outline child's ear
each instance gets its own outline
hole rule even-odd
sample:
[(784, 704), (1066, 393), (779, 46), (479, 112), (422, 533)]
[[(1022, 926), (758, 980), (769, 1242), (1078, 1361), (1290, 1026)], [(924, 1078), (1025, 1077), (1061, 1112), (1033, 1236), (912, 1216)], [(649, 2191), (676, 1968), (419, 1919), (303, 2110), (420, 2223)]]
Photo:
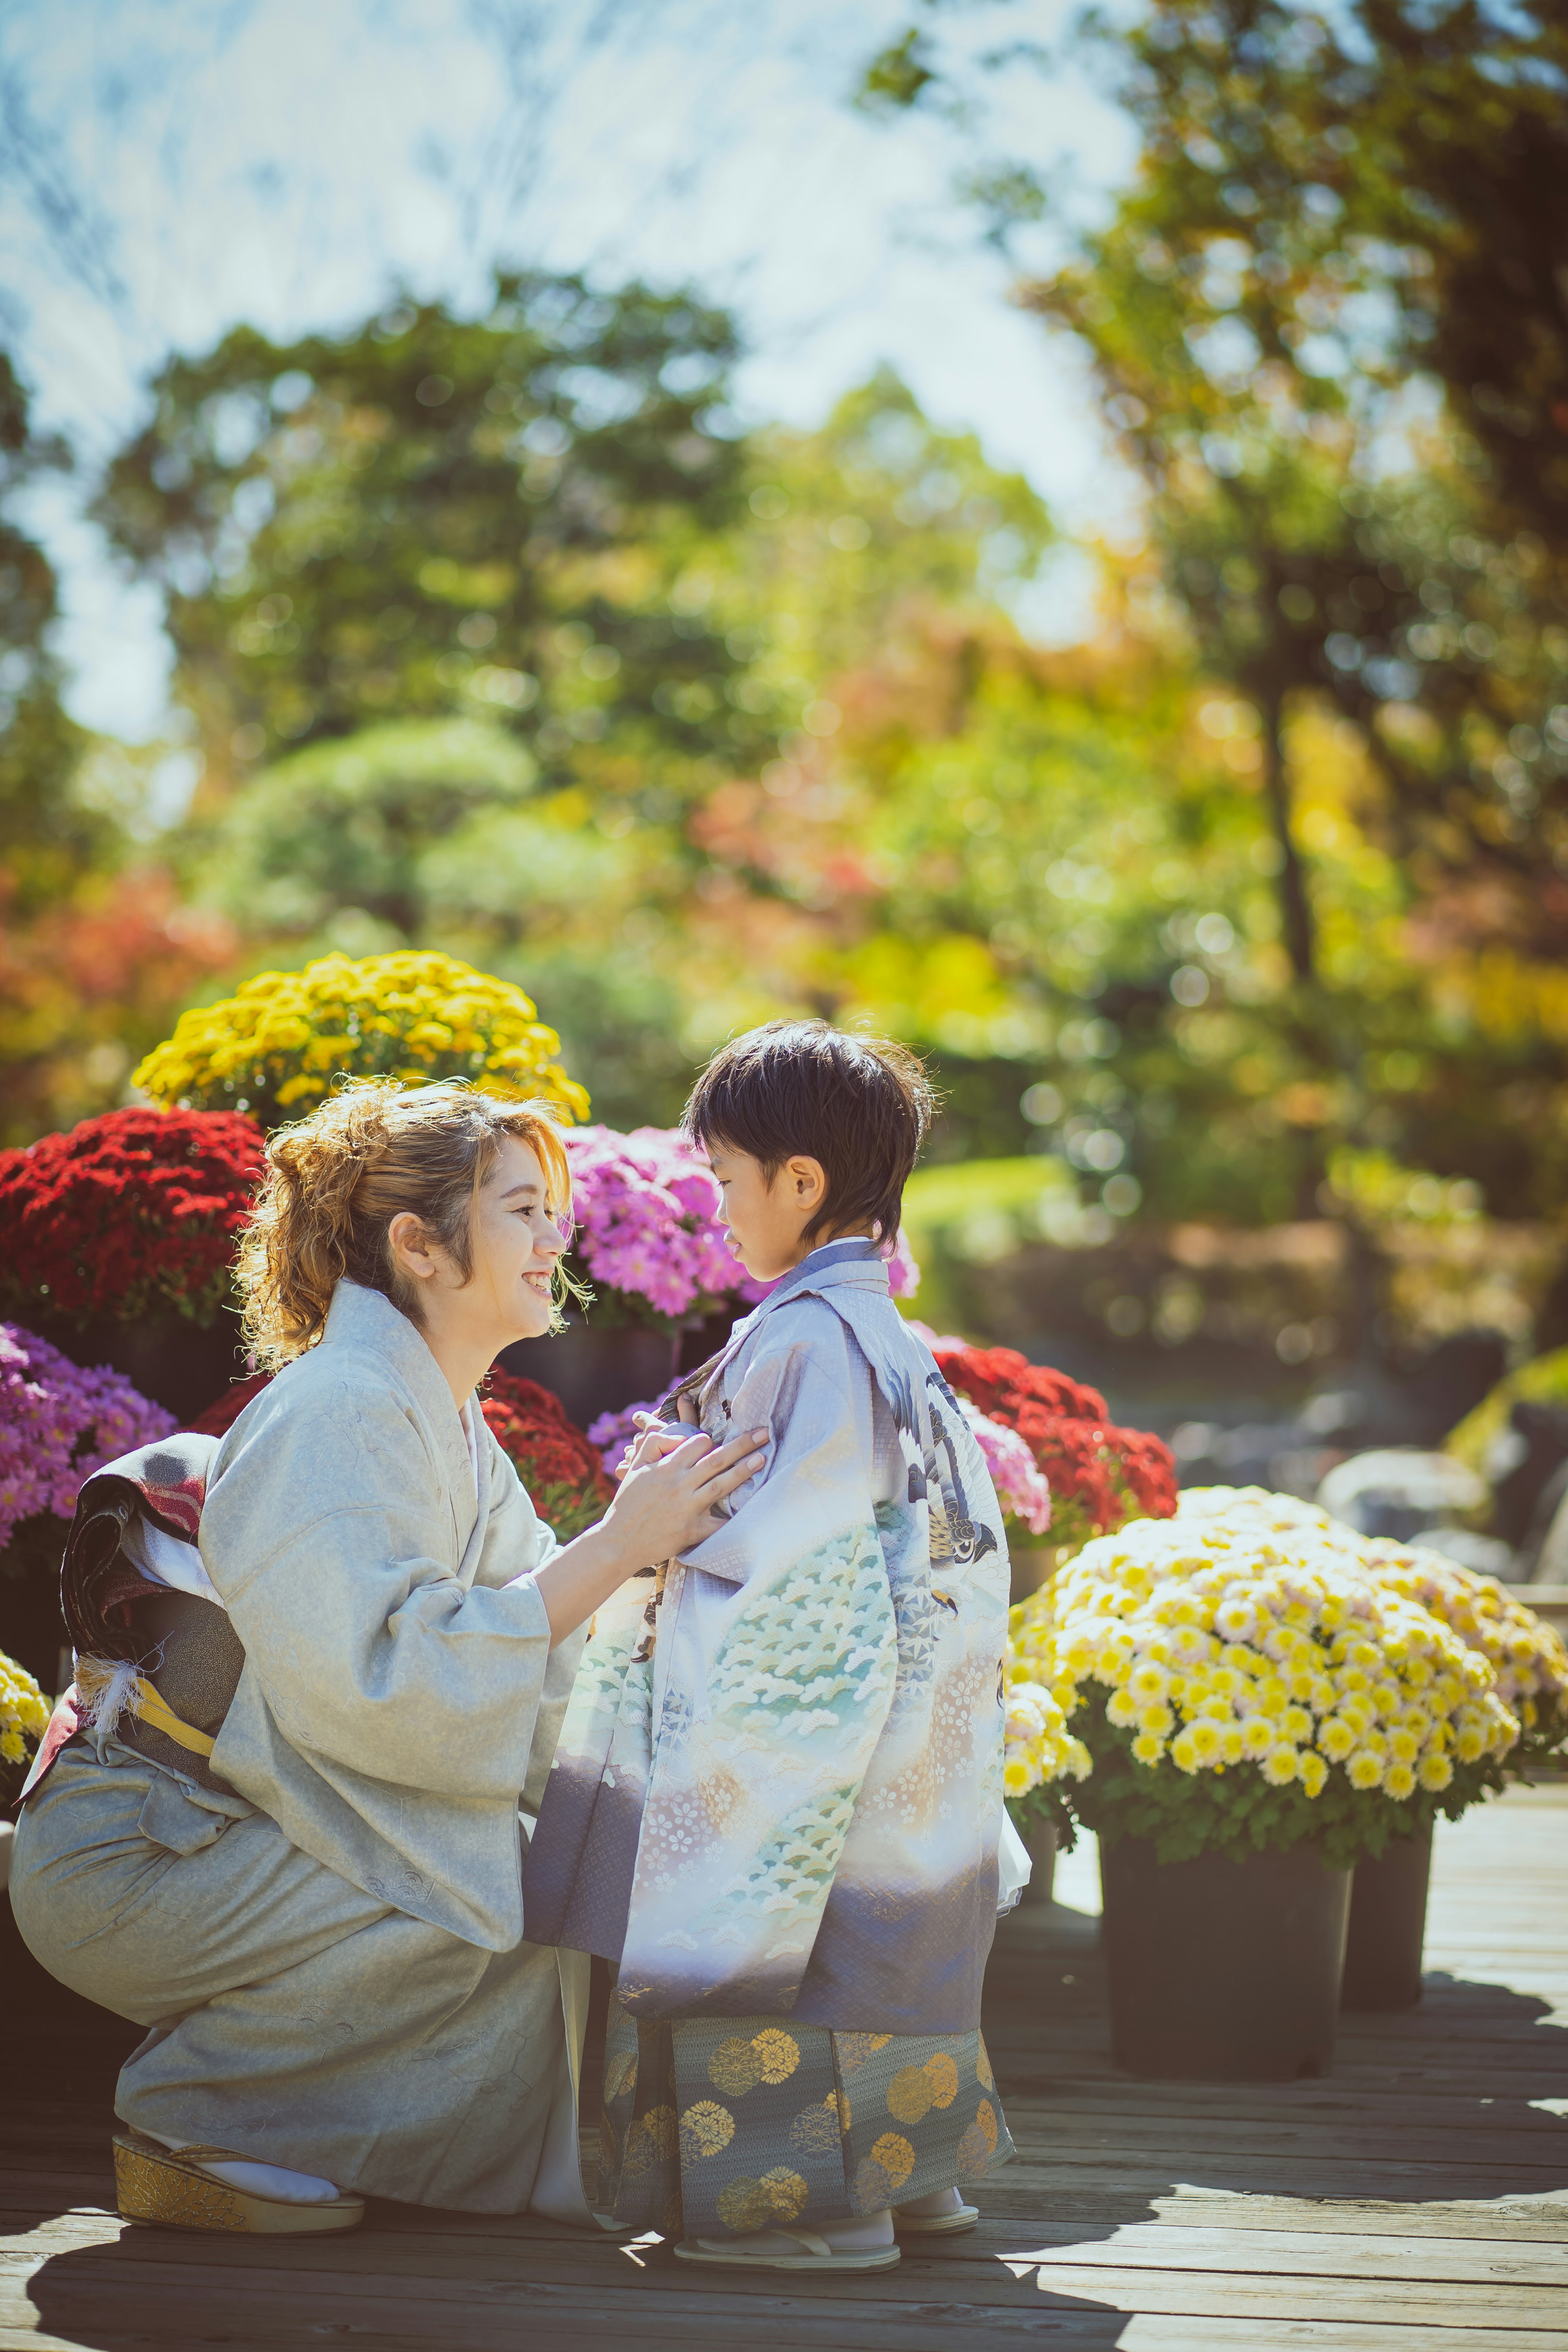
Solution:
[(809, 1156), (800, 1155), (792, 1158), (787, 1164), (787, 1172), (796, 1208), (804, 1212), (816, 1212), (827, 1197), (827, 1180), (821, 1163)]

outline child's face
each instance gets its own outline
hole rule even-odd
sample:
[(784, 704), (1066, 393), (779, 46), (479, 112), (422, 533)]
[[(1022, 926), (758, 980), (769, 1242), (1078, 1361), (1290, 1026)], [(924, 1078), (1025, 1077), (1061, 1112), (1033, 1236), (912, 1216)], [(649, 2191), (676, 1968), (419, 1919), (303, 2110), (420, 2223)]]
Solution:
[(729, 1229), (730, 1245), (749, 1275), (759, 1280), (776, 1279), (794, 1266), (829, 1235), (822, 1231), (806, 1243), (802, 1229), (821, 1210), (828, 1189), (821, 1163), (805, 1154), (790, 1158), (768, 1180), (761, 1162), (750, 1155), (712, 1141), (708, 1146), (710, 1160), (722, 1193), (721, 1219)]

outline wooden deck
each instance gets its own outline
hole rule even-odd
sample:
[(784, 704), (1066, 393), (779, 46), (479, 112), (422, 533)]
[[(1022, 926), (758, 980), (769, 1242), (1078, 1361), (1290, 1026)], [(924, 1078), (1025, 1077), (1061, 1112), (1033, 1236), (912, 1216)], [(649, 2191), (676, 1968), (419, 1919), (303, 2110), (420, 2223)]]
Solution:
[(0, 2347), (307, 2347), (339, 2339), (358, 2352), (589, 2352), (589, 2347), (741, 2346), (747, 2352), (954, 2352), (961, 2347), (1118, 2347), (1133, 2352), (1568, 2352), (1568, 1784), (1523, 1791), (1439, 1834), (1426, 1998), (1409, 2016), (1347, 2021), (1335, 2074), (1324, 2082), (1257, 2089), (1137, 2084), (1110, 2068), (1102, 1975), (1081, 1865), (1065, 1874), (1066, 1902), (1006, 1923), (991, 1972), (988, 2032), (1020, 2158), (981, 2189), (982, 2228), (860, 2282), (691, 2274), (658, 2242), (627, 2248), (529, 2219), (501, 2221), (377, 2205), (361, 2233), (321, 2242), (207, 2241), (121, 2226), (111, 2212), (106, 2153), (113, 2067), (129, 2031), (94, 2013), (77, 2029), (5, 2027)]

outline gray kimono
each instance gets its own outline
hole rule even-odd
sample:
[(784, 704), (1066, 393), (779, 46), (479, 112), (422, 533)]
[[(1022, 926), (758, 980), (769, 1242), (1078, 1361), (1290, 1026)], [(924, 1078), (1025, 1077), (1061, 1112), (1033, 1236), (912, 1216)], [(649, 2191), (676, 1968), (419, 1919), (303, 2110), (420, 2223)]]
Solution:
[(377, 1292), (340, 1283), (321, 1340), (249, 1404), (220, 1444), (198, 1531), (202, 1559), (244, 1647), (247, 1664), (210, 1761), (217, 1788), (159, 1766), (102, 1731), (73, 1739), (27, 1801), (16, 1837), (11, 1896), (23, 1935), (44, 1965), (79, 1992), (153, 2029), (122, 2072), (116, 2105), (122, 2119), (171, 2143), (220, 2145), (386, 2198), (494, 2212), (536, 2208), (586, 2221), (575, 2162), (574, 2086), (586, 1964), (522, 1942), (520, 1813), (536, 1810), (582, 1643), (577, 1636), (550, 1653), (547, 1613), (531, 1575), (557, 1547), (476, 1411), (477, 1473), (444, 1377), (416, 1328)]

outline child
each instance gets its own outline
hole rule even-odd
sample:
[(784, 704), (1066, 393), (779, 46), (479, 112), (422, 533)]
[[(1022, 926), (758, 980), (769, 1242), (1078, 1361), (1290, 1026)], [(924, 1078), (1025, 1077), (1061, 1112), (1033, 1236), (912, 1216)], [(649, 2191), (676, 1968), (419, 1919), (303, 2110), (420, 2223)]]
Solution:
[(892, 1307), (884, 1260), (931, 1106), (924, 1070), (906, 1050), (798, 1021), (762, 1027), (721, 1050), (697, 1083), (685, 1117), (721, 1185), (731, 1246), (750, 1274), (779, 1284), (680, 1395), (681, 1415), (720, 1440), (736, 1426), (767, 1427), (766, 1463), (708, 1538), (599, 1610), (570, 1705), (527, 1864), (527, 1936), (617, 1961), (606, 2043), (601, 2218), (679, 2236), (684, 2260), (778, 2269), (877, 2270), (899, 2261), (895, 2232), (970, 2228), (978, 2216), (954, 2188), (1012, 2152), (978, 2026), (982, 1979), (996, 1911), (1008, 1565), (1000, 1511), (976, 1444), (929, 1353)]

